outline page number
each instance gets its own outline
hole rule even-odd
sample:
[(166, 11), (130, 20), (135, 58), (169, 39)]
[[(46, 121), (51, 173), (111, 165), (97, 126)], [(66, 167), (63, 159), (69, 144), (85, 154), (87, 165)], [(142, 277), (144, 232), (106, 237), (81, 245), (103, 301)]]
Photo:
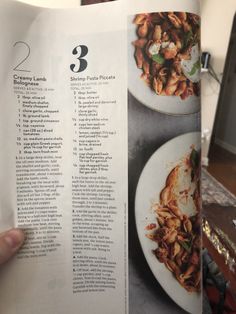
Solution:
[(20, 46), (23, 51), (24, 55), (24, 56), (20, 62), (15, 66), (13, 70), (16, 71), (30, 72), (30, 71), (23, 68), (21, 66), (28, 58), (30, 55), (30, 46), (26, 43), (22, 41), (19, 41), (15, 43), (13, 47)]
[(88, 47), (84, 45), (78, 45), (72, 50), (72, 54), (78, 57), (76, 59), (78, 60), (76, 64), (75, 63), (70, 65), (70, 68), (72, 72), (77, 73), (84, 71), (87, 68), (88, 64), (87, 60), (83, 58), (88, 54)]

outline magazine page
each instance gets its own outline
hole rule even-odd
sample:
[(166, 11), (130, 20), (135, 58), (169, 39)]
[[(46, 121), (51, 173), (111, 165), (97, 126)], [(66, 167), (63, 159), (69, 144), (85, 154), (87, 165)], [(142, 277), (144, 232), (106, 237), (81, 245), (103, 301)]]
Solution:
[(0, 313), (12, 314), (117, 313), (201, 313), (200, 204), (199, 184), (200, 150), (200, 31), (199, 2), (195, 0), (144, 0), (120, 0), (73, 9), (53, 10), (25, 5), (11, 1), (2, 1), (0, 5), (1, 44), (0, 55), (2, 66), (0, 74), (1, 87), (0, 143), (2, 150), (0, 157), (1, 172), (0, 183), (2, 191), (0, 199), (1, 206), (0, 231), (16, 226), (24, 229), (27, 237), (25, 244), (16, 257), (0, 270)]
[(24, 314), (105, 313), (125, 313), (127, 307), (126, 270), (127, 264), (126, 260), (127, 164), (127, 111), (126, 30), (126, 18), (121, 3), (117, 2), (101, 7), (83, 7), (72, 10), (53, 10), (37, 8), (11, 1), (1, 2), (0, 10), (1, 32), (1, 111), (0, 119), (1, 135), (1, 231), (16, 225), (25, 230), (27, 239), (25, 244), (14, 260), (1, 269), (0, 294), (0, 313), (9, 314)]
[(128, 10), (128, 121), (129, 155), (129, 303), (130, 313), (191, 313), (202, 313), (201, 290), (201, 276), (200, 201), (200, 46), (200, 32), (199, 1), (193, 0), (180, 1), (130, 0)]

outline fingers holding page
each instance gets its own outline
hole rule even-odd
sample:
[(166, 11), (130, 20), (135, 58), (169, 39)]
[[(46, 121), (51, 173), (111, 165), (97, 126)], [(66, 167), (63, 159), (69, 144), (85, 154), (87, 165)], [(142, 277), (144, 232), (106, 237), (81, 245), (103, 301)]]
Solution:
[(0, 234), (0, 265), (4, 263), (10, 259), (19, 249), (22, 245), (25, 237), (23, 231), (20, 229), (14, 228)]

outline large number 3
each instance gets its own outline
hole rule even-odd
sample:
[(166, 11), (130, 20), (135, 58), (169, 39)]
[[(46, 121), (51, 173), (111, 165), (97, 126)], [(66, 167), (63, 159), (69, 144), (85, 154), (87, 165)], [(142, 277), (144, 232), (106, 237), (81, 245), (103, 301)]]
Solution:
[(79, 45), (74, 48), (72, 52), (74, 56), (75, 55), (78, 55), (77, 60), (80, 62), (77, 64), (71, 64), (70, 67), (71, 71), (78, 73), (84, 71), (87, 67), (88, 64), (87, 61), (83, 58), (87, 55), (88, 51), (88, 47), (84, 45)]

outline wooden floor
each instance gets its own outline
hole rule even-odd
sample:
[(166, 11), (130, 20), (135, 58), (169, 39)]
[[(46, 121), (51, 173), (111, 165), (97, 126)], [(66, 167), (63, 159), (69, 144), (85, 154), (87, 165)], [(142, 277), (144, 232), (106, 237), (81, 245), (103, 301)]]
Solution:
[(231, 153), (219, 146), (215, 144), (214, 144), (210, 150), (209, 159), (209, 165), (207, 169), (212, 176), (213, 176), (221, 183), (232, 193), (236, 196), (236, 155), (235, 155)]

